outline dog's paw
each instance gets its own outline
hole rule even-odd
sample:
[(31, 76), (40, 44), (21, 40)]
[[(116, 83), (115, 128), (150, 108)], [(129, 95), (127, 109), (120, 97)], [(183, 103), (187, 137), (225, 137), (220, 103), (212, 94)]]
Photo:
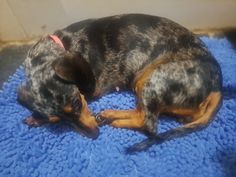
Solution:
[(36, 119), (32, 117), (29, 117), (25, 119), (24, 118), (23, 123), (24, 123), (31, 127), (38, 127), (42, 125), (43, 123), (44, 125), (44, 121), (39, 119)]
[(99, 113), (100, 114), (96, 114), (95, 116), (96, 122), (97, 122), (99, 126), (103, 126), (104, 125), (109, 124), (113, 121), (105, 118)]

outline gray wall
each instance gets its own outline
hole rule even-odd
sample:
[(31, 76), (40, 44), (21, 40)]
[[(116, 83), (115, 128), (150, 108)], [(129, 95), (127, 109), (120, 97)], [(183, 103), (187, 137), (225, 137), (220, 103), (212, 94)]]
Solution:
[(144, 13), (168, 17), (177, 22), (191, 29), (223, 28), (228, 27), (236, 27), (236, 0), (0, 0), (0, 40), (4, 41), (13, 40), (22, 40), (53, 32), (56, 29), (61, 28), (73, 22), (88, 18), (99, 17), (123, 13)]

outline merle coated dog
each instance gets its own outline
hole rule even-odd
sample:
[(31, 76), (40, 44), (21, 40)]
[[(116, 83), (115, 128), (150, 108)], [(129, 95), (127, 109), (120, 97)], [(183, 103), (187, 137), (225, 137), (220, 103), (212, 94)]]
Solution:
[[(19, 101), (33, 112), (32, 117), (26, 119), (26, 123), (33, 126), (38, 126), (46, 122), (56, 122), (62, 119), (71, 122), (82, 134), (95, 139), (99, 135), (98, 125), (109, 124), (114, 127), (136, 129), (145, 133), (149, 139), (137, 145), (132, 150), (144, 149), (152, 144), (180, 136), (206, 126), (212, 120), (220, 105), (222, 98), (222, 74), (218, 63), (199, 38), (182, 26), (166, 18), (139, 14), (127, 14), (95, 19), (90, 19), (73, 24), (41, 39), (31, 48), (25, 61), (25, 66), (27, 79), (25, 84), (19, 88), (18, 95)], [(122, 90), (132, 90), (137, 97), (137, 107), (132, 110), (106, 110), (95, 116), (88, 110), (86, 99), (100, 97), (106, 93), (114, 91), (117, 87)], [(157, 135), (157, 122), (160, 114), (168, 114), (181, 117), (185, 121), (185, 125)]]

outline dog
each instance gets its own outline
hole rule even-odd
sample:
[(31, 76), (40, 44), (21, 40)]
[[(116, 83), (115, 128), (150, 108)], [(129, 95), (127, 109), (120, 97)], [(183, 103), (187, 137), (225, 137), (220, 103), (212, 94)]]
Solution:
[[(138, 144), (129, 150), (141, 150), (145, 149), (153, 144), (184, 135), (207, 126), (213, 119), (221, 104), (222, 96), (222, 73), (218, 63), (200, 39), (184, 27), (166, 18), (141, 14), (126, 14), (94, 19), (90, 19), (75, 23), (61, 30), (56, 31), (53, 35), (48, 35), (39, 40), (29, 51), (24, 64), (26, 72), (27, 80), (18, 90), (18, 101), (33, 112), (32, 116), (26, 119), (26, 123), (32, 126), (39, 126), (44, 123), (65, 120), (73, 124), (75, 128), (85, 136), (95, 139), (99, 134), (98, 127), (107, 124), (119, 128), (125, 128), (138, 130), (149, 136), (147, 140)], [(132, 110), (105, 110), (94, 116), (88, 108), (86, 100), (100, 97), (115, 90), (132, 90), (137, 97), (137, 107)], [(184, 125), (157, 135), (157, 122), (160, 114), (168, 114), (184, 119)]]

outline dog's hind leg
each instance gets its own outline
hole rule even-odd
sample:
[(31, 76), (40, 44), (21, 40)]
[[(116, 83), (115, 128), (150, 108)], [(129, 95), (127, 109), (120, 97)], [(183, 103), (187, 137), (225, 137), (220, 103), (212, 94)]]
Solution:
[[(192, 122), (188, 123), (181, 127), (164, 132), (158, 135), (159, 138), (167, 140), (170, 139), (177, 137), (179, 137), (186, 134), (186, 133), (190, 133), (194, 131), (194, 130), (198, 130), (205, 127), (211, 122), (214, 117), (214, 115), (217, 111), (221, 103), (222, 95), (220, 92), (211, 92), (205, 100), (199, 105), (199, 109), (198, 110), (192, 117)], [(175, 110), (171, 110), (171, 112), (175, 112)]]
[[(161, 133), (154, 137), (145, 140), (132, 146), (127, 149), (127, 153), (132, 153), (137, 151), (141, 151), (145, 150), (155, 144), (159, 144), (167, 140), (172, 140), (170, 139), (181, 137), (188, 133), (191, 133), (197, 130), (199, 130), (207, 126), (212, 120), (217, 111), (220, 106), (222, 98), (222, 94), (219, 92), (211, 92), (208, 96), (199, 106), (199, 107), (198, 111), (193, 111), (192, 118), (192, 122), (185, 124), (184, 126), (169, 130), (165, 132)], [(181, 111), (181, 109), (172, 109), (167, 112), (169, 113), (181, 115), (185, 115), (186, 111)]]

